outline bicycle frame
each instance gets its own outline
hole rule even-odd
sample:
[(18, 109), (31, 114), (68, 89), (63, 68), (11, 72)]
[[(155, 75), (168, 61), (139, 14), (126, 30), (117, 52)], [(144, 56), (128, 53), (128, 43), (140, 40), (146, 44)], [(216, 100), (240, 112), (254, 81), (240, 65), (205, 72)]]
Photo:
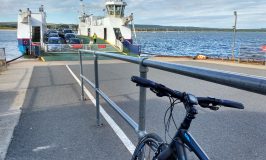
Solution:
[(174, 145), (175, 143), (175, 147), (177, 154), (178, 160), (187, 160), (186, 150), (185, 149), (185, 145), (187, 145), (196, 155), (200, 160), (209, 160), (209, 158), (200, 146), (195, 140), (190, 133), (186, 130), (181, 129), (177, 132), (177, 136), (173, 139), (175, 139)]

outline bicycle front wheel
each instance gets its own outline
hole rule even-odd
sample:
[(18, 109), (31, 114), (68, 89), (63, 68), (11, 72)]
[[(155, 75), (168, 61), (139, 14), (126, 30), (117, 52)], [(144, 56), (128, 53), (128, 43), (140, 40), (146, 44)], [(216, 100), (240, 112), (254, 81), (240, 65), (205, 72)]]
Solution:
[(131, 160), (150, 160), (154, 159), (155, 156), (158, 151), (159, 146), (162, 144), (163, 144), (163, 140), (157, 135), (153, 133), (150, 133), (143, 137), (138, 144), (134, 152)]

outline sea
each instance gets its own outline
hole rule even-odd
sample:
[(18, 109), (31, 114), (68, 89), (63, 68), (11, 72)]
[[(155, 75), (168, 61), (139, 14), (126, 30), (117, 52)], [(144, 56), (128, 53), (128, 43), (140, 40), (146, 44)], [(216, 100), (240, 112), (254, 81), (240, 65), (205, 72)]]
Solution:
[(11, 60), (20, 56), (21, 56), (21, 54), (18, 49), (17, 34), (18, 33), (14, 30), (0, 30), (0, 48), (5, 48), (6, 56), (7, 60)]
[[(232, 53), (234, 34), (231, 32), (183, 32), (137, 32), (136, 35), (135, 43), (141, 45), (141, 49), (143, 53), (150, 54), (170, 56), (194, 56), (200, 54), (212, 57), (231, 57)], [(263, 52), (262, 48), (266, 47), (266, 32), (237, 32), (236, 37), (234, 51), (234, 57), (253, 57), (261, 59), (265, 59), (266, 52)], [(22, 54), (18, 51), (17, 42), (17, 35), (16, 31), (0, 30), (0, 48), (5, 48), (7, 57), (7, 61), (13, 59), (21, 55)]]

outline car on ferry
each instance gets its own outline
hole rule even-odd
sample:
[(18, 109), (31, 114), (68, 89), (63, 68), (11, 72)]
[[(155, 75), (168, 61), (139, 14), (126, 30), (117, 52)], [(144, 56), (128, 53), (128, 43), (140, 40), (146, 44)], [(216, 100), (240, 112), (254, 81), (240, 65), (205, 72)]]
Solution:
[(59, 37), (59, 34), (57, 33), (49, 33), (48, 35), (48, 39), (50, 37)]
[(66, 33), (64, 37), (65, 37), (66, 44), (67, 43), (69, 43), (69, 40), (72, 38), (77, 38), (75, 34), (73, 33)]
[(47, 51), (51, 52), (52, 51), (57, 51), (57, 52), (62, 50), (62, 44), (64, 44), (64, 40), (60, 37), (49, 37), (47, 43)]
[(64, 29), (63, 32), (63, 34), (71, 33), (75, 33), (70, 29)]
[(74, 49), (82, 49), (83, 48), (83, 44), (81, 43), (80, 39), (76, 38), (70, 38), (68, 44), (70, 44), (70, 47)]

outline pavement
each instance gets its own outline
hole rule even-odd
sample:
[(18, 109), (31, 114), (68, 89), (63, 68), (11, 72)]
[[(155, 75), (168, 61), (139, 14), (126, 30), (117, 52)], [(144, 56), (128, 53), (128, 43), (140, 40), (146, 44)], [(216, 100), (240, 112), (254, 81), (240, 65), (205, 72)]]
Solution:
[(7, 70), (0, 72), (0, 108), (0, 159), (4, 159), (6, 153), (13, 134), (14, 129), (18, 122), (21, 112), (21, 108), (23, 104), (31, 75), (33, 67), (21, 65), (21, 63), (15, 63), (11, 65), (9, 65)]
[[(90, 100), (80, 101), (80, 88), (77, 82), (68, 71), (67, 64), (75, 75), (79, 76), (79, 67), (78, 62), (52, 62), (22, 61), (8, 65), (8, 70), (0, 73), (0, 125), (1, 159), (13, 160), (73, 159), (130, 159), (131, 154), (105, 119), (101, 117), (103, 125), (99, 128), (96, 124), (95, 109), (94, 105)], [(223, 108), (216, 112), (199, 108), (199, 114), (192, 124), (190, 131), (211, 159), (219, 160), (230, 159), (238, 160), (247, 159), (263, 160), (266, 156), (266, 119), (265, 96), (205, 81), (152, 69), (151, 68), (147, 76), (151, 79), (181, 91), (186, 91), (199, 96), (210, 96), (243, 102), (246, 108), (242, 110)], [(115, 61), (102, 61), (99, 67), (100, 83), (101, 89), (127, 113), (137, 122), (138, 118), (138, 89), (130, 80), (131, 75), (139, 75), (137, 65)], [(158, 98), (152, 93), (148, 91), (147, 100), (147, 115), (146, 126), (148, 132), (155, 132), (164, 137), (163, 115), (169, 103), (167, 98)], [(171, 62), (230, 71), (266, 77), (266, 71), (265, 66), (257, 66), (251, 67), (239, 64), (207, 63), (203, 61), (175, 60)], [(102, 99), (100, 104), (134, 144), (137, 145), (137, 137), (135, 133)], [(93, 65), (91, 61), (86, 61), (84, 68), (85, 74), (90, 80), (94, 81)], [(179, 104), (174, 114), (178, 123), (184, 116), (184, 108)], [(94, 91), (87, 85), (86, 86), (93, 95)], [(174, 134), (175, 130), (172, 126), (170, 135)], [(190, 159), (196, 159), (192, 155)]]

